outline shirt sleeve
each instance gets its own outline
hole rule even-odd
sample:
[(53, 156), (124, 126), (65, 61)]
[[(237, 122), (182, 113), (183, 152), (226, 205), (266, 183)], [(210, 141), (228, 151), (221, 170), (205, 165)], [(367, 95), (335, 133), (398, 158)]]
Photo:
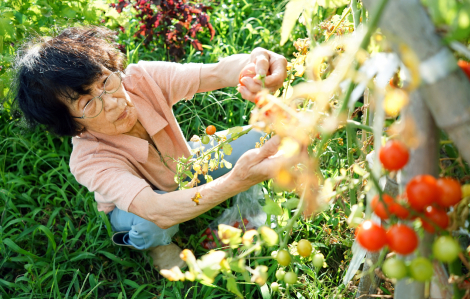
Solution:
[(182, 99), (188, 100), (192, 98), (199, 88), (200, 84), (200, 75), (202, 64), (191, 63), (187, 64), (181, 64), (172, 62), (156, 61), (141, 61), (137, 64), (142, 67), (152, 78), (159, 86), (164, 96), (169, 102), (170, 107)]
[(120, 209), (127, 212), (130, 205), (135, 197), (145, 188), (150, 186), (146, 181), (138, 176), (133, 169), (128, 161), (124, 157), (120, 157), (116, 154), (103, 152), (80, 156), (72, 160), (71, 156), (71, 172), (79, 183), (86, 187), (91, 192), (99, 193), (99, 196), (94, 195), (98, 203), (105, 205), (113, 204)]

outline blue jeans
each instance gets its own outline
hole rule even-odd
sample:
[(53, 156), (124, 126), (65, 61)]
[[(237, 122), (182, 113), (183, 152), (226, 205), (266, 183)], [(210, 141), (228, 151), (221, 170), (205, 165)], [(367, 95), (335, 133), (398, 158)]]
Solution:
[[(113, 231), (119, 232), (113, 236), (114, 243), (118, 245), (129, 246), (142, 250), (161, 245), (167, 245), (171, 242), (171, 238), (179, 231), (179, 224), (173, 226), (167, 229), (162, 229), (155, 224), (136, 215), (116, 208), (108, 214)], [(233, 148), (232, 154), (223, 158), (234, 166), (240, 157), (244, 153), (249, 150), (255, 148), (255, 146), (265, 134), (259, 131), (251, 130), (249, 133), (230, 143)], [(215, 179), (231, 171), (225, 167), (208, 173)], [(207, 149), (212, 147), (211, 143), (205, 145), (199, 142), (187, 142), (192, 149), (197, 148), (202, 146)], [(168, 193), (164, 191), (154, 190), (160, 194)], [(225, 135), (225, 131), (219, 133)], [(250, 126), (245, 126), (244, 129), (248, 128)], [(230, 138), (229, 134), (226, 138)], [(201, 183), (204, 183), (202, 178)]]

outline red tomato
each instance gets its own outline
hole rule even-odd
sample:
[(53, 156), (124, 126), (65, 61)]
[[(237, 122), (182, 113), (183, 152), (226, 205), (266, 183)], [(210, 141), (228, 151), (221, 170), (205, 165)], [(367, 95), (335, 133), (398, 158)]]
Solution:
[(437, 185), (437, 180), (433, 176), (429, 175), (418, 175), (411, 180), (406, 187), (406, 191), (407, 197), (409, 203), (412, 208), (418, 211), (422, 211), (426, 207), (436, 202), (439, 196), (439, 189)]
[(431, 222), (428, 222), (423, 219), (421, 219), (423, 228), (427, 231), (431, 233), (435, 233), (435, 228), (433, 224), (434, 224), (443, 229), (447, 228), (449, 224), (449, 218), (446, 211), (443, 209), (431, 206), (428, 206), (425, 211), (424, 214), (430, 221)]
[(369, 220), (362, 223), (358, 228), (356, 232), (356, 237), (359, 244), (367, 250), (372, 252), (379, 251), (382, 247), (386, 245), (387, 240), (386, 239), (386, 231), (379, 225)]
[(204, 234), (209, 235), (211, 234), (211, 229), (210, 228), (206, 228), (205, 232), (204, 233)]
[(460, 183), (456, 180), (451, 178), (439, 178), (437, 181), (437, 185), (439, 189), (439, 196), (437, 202), (440, 206), (444, 207), (448, 207), (452, 206), (456, 204), (461, 200), (462, 196), (462, 191)]
[(390, 214), (392, 214), (391, 207), (392, 207), (394, 203), (394, 199), (390, 196), (386, 194), (382, 194), (382, 199), (384, 201), (381, 201), (379, 195), (374, 196), (373, 200), (372, 198), (371, 206), (375, 214), (384, 220), (388, 219)]
[(243, 218), (243, 222), (245, 226), (250, 222), (245, 218)]
[(458, 66), (462, 69), (469, 79), (470, 79), (470, 63), (462, 60), (459, 60), (458, 62)]
[(388, 170), (393, 171), (398, 170), (404, 167), (407, 163), (409, 158), (409, 154), (408, 150), (405, 145), (401, 142), (397, 140), (390, 140), (380, 149), (379, 156), (381, 162), (384, 168)]
[(208, 236), (208, 240), (209, 240), (213, 241), (214, 239), (212, 234), (211, 234), (209, 235)]
[(211, 135), (215, 134), (216, 130), (216, 127), (212, 125), (209, 125), (206, 129), (206, 133), (207, 135)]
[(411, 253), (417, 248), (418, 244), (418, 237), (414, 230), (407, 226), (402, 224), (397, 224), (390, 227), (386, 234), (387, 242), (390, 249), (395, 252), (402, 255), (406, 255)]
[(396, 202), (390, 207), (391, 212), (399, 218), (402, 219), (408, 219), (408, 218), (410, 214), (407, 208), (403, 207), (400, 203)]
[(242, 78), (245, 77), (250, 77), (252, 78), (256, 76), (255, 65), (256, 64), (252, 62), (252, 63), (247, 64), (242, 70), (239, 75), (239, 81), (240, 85), (244, 86), (244, 85), (241, 81)]
[(237, 220), (233, 225), (233, 227), (238, 228), (239, 227), (239, 223)]

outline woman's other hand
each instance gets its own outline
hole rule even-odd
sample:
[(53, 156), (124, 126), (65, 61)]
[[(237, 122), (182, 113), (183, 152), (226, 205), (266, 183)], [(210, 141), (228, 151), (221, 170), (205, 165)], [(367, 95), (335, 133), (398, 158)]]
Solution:
[(250, 150), (241, 156), (234, 167), (231, 172), (228, 173), (229, 179), (236, 187), (240, 192), (246, 190), (256, 184), (271, 178), (277, 174), (282, 165), (283, 157), (279, 155), (277, 155), (280, 142), (280, 136), (274, 136), (269, 140), (260, 148)]
[[(266, 75), (264, 79), (264, 86), (272, 92), (281, 87), (287, 75), (287, 61), (285, 57), (268, 50), (261, 48), (255, 48), (250, 55), (250, 62), (256, 63), (255, 64), (256, 75)], [(241, 81), (243, 85), (239, 84), (237, 88), (243, 98), (250, 101), (254, 101), (255, 96), (262, 88), (262, 82), (260, 79), (247, 77), (243, 77)]]

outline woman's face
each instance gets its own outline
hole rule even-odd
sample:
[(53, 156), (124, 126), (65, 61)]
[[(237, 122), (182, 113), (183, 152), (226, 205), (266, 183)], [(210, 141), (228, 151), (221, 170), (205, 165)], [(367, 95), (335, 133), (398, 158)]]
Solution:
[[(122, 83), (118, 90), (112, 94), (102, 93), (105, 80), (110, 76), (112, 72), (104, 67), (102, 76), (92, 85), (92, 91), (90, 95), (81, 96), (78, 100), (68, 104), (72, 116), (76, 117), (80, 117), (83, 115), (85, 106), (91, 99), (102, 94), (101, 98), (103, 106), (102, 110), (99, 115), (93, 118), (75, 119), (78, 123), (84, 126), (86, 130), (97, 132), (109, 135), (116, 135), (129, 132), (137, 122), (137, 115), (136, 110), (131, 100)], [(95, 99), (96, 103), (100, 102), (99, 99)]]

